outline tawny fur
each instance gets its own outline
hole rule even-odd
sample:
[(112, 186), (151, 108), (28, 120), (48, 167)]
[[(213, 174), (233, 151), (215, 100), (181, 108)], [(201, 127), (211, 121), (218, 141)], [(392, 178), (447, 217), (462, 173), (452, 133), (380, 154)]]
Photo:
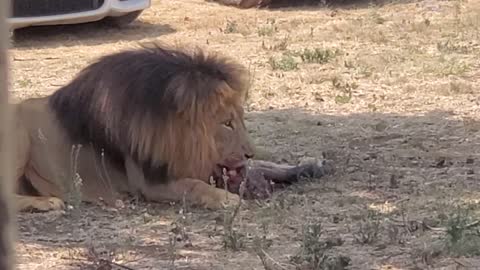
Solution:
[(70, 193), (75, 192), (75, 182), (84, 201), (104, 201), (112, 204), (122, 193), (138, 193), (153, 201), (172, 201), (181, 200), (184, 193), (190, 202), (209, 208), (217, 208), (237, 200), (238, 196), (231, 194), (227, 197), (224, 191), (206, 184), (218, 164), (244, 160), (253, 155), (243, 118), (243, 103), (248, 87), (248, 74), (244, 67), (227, 58), (196, 49), (192, 51), (168, 48), (157, 45), (121, 52), (102, 57), (82, 70), (73, 80), (50, 96), (26, 100), (17, 105), (16, 137), (21, 141), (17, 144), (18, 155), (16, 159), (17, 179), (27, 179), (39, 197), (27, 192), (19, 193), (20, 209), (52, 210), (64, 207), (63, 203)]

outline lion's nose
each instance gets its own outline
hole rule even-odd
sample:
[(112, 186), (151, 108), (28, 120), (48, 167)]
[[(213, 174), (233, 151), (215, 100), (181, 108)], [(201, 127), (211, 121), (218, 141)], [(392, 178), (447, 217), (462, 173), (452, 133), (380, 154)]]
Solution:
[(242, 144), (242, 149), (244, 153), (244, 156), (248, 159), (252, 159), (255, 155), (254, 151), (255, 152), (253, 144), (248, 139), (248, 143), (244, 144)]
[(245, 156), (247, 159), (252, 159), (254, 156), (254, 154), (252, 153), (246, 153)]
[(244, 145), (243, 149), (245, 154), (244, 154), (247, 159), (252, 159), (255, 155), (253, 150), (252, 147), (247, 147), (249, 146), (245, 147)]

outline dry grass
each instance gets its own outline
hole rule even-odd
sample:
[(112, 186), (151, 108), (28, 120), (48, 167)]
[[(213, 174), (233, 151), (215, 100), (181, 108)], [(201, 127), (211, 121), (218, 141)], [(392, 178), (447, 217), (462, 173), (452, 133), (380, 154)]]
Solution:
[[(126, 29), (109, 29), (97, 24), (22, 30), (18, 32), (13, 53), (14, 94), (18, 99), (46, 94), (65, 83), (89, 62), (101, 55), (133, 46), (139, 42), (158, 40), (171, 43), (187, 41), (234, 57), (249, 67), (254, 75), (254, 84), (249, 97), (247, 123), (256, 144), (267, 151), (274, 161), (296, 162), (303, 157), (326, 155), (335, 161), (338, 173), (331, 177), (306, 182), (275, 195), (272, 201), (255, 204), (244, 203), (227, 232), (223, 231), (225, 214), (190, 209), (177, 212), (185, 207), (129, 202), (124, 209), (114, 210), (82, 205), (83, 216), (79, 218), (68, 213), (22, 214), (19, 218), (21, 242), (17, 247), (21, 269), (78, 269), (79, 262), (85, 260), (91, 247), (102, 248), (115, 255), (107, 260), (136, 269), (267, 269), (307, 269), (313, 265), (336, 269), (371, 269), (470, 269), (479, 264), (477, 221), (479, 217), (479, 200), (480, 102), (476, 87), (480, 82), (479, 64), (480, 48), (480, 3), (472, 0), (430, 0), (355, 7), (283, 9), (277, 10), (240, 10), (201, 0), (155, 1), (136, 23)], [(241, 244), (234, 249), (224, 249), (225, 235), (241, 237)], [(178, 231), (179, 217), (189, 240), (177, 236), (172, 242), (172, 232)]]

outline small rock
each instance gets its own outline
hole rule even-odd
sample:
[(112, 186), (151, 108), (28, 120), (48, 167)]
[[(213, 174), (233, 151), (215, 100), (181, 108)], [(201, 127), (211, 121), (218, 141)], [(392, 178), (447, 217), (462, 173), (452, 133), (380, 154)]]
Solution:
[(150, 214), (146, 213), (144, 213), (143, 217), (144, 223), (147, 223), (151, 221), (152, 220), (152, 216)]
[(123, 209), (125, 206), (124, 202), (121, 200), (116, 200), (115, 203), (115, 207), (119, 209)]

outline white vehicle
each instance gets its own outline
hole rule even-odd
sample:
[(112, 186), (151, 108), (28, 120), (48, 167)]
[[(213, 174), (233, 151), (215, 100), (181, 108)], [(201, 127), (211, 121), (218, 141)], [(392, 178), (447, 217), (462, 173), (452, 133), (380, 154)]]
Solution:
[(149, 8), (151, 4), (151, 0), (11, 0), (11, 14), (7, 21), (8, 21), (11, 30), (17, 29), (30, 26), (67, 24), (73, 24), (97, 21), (104, 19), (110, 23), (117, 26), (122, 26), (131, 23), (141, 14), (144, 9)]

